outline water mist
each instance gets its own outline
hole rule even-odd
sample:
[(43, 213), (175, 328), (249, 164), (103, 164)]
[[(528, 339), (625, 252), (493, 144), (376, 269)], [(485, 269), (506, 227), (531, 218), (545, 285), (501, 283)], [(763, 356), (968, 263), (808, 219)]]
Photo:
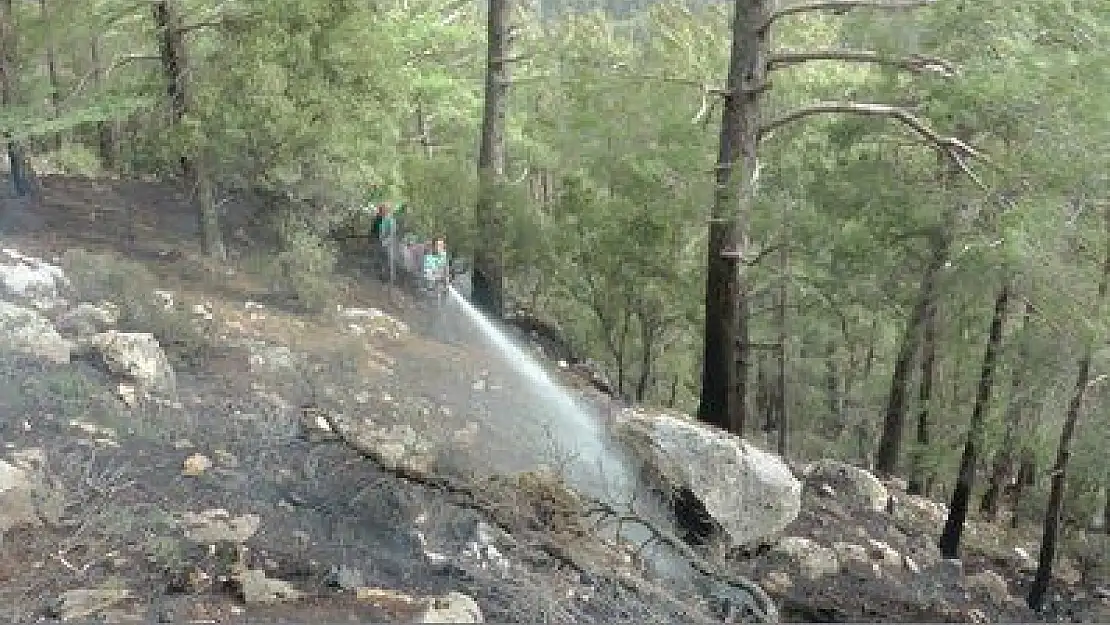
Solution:
[[(658, 496), (644, 492), (637, 468), (617, 442), (613, 441), (600, 423), (596, 414), (557, 383), (536, 358), (520, 347), (452, 287), (449, 291), (450, 305), (457, 309), (519, 377), (526, 388), (519, 389), (520, 394), (530, 394), (527, 414), (516, 415), (549, 436), (557, 453), (570, 453), (570, 460), (557, 461), (567, 483), (584, 494), (620, 509), (635, 499), (638, 514), (646, 514), (648, 519), (669, 527), (670, 516)], [(641, 551), (657, 572), (676, 582), (687, 583), (693, 571), (689, 564), (661, 545), (654, 545)], [(615, 534), (620, 531), (621, 539), (641, 545), (651, 538), (649, 531), (636, 523), (614, 524), (604, 530)], [(521, 445), (536, 442), (522, 440)]]

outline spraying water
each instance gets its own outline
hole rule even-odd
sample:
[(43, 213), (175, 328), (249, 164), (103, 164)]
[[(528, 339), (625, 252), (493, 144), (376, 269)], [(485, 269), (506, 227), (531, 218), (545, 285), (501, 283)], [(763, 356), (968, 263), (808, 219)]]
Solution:
[[(563, 477), (567, 483), (585, 494), (619, 508), (635, 500), (637, 513), (659, 522), (666, 516), (661, 500), (649, 494), (637, 493), (641, 484), (637, 469), (617, 443), (612, 441), (590, 409), (584, 406), (559, 385), (534, 357), (521, 348), (451, 286), (449, 292), (450, 303), (458, 308), (483, 337), (529, 385), (529, 389), (520, 389), (521, 393), (532, 392), (535, 397), (523, 419), (531, 424), (540, 425), (559, 448), (574, 451), (574, 461), (561, 464)], [(641, 550), (641, 555), (650, 561), (655, 571), (676, 583), (687, 584), (695, 574), (688, 562), (678, 557), (661, 544), (655, 543)], [(609, 526), (598, 528), (631, 543), (640, 545), (650, 542), (651, 535), (648, 529), (636, 523), (614, 523)]]
[(537, 360), (520, 347), (456, 291), (454, 287), (449, 288), (451, 304), (457, 307), (488, 342), (526, 382), (537, 401), (527, 415), (520, 415), (549, 436), (552, 450), (569, 457), (571, 461), (566, 463), (567, 481), (573, 486), (597, 498), (609, 501), (630, 500), (637, 487), (636, 471), (618, 447), (614, 445), (589, 409), (584, 406), (553, 380)]

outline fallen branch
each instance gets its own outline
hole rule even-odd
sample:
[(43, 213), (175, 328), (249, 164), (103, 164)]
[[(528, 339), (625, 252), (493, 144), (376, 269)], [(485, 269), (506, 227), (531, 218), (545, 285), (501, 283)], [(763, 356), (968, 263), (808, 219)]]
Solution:
[[(520, 531), (498, 516), (499, 502), (489, 500), (482, 491), (443, 476), (426, 475), (407, 467), (386, 462), (377, 451), (355, 439), (330, 411), (320, 410), (319, 414), (331, 429), (338, 441), (392, 475), (409, 482), (435, 490), (446, 496), (448, 503), (479, 513), (509, 536), (517, 535)], [(655, 541), (665, 545), (687, 561), (691, 567), (710, 580), (741, 592), (751, 600), (746, 604), (759, 622), (775, 623), (779, 617), (777, 608), (765, 591), (754, 582), (743, 577), (727, 575), (717, 571), (703, 558), (676, 536), (637, 515), (623, 514), (609, 504), (596, 500), (582, 499), (586, 507), (581, 513), (582, 518), (599, 513), (619, 521), (636, 523), (647, 531)], [(537, 535), (538, 540), (525, 542), (580, 574), (591, 574), (564, 547)], [(622, 580), (638, 591), (645, 585), (627, 575), (622, 575)]]
[(706, 577), (718, 583), (741, 591), (751, 599), (749, 605), (759, 623), (777, 623), (779, 619), (778, 610), (772, 599), (758, 584), (744, 577), (727, 575), (715, 570), (712, 566), (686, 543), (675, 535), (649, 522), (638, 515), (622, 513), (609, 504), (596, 500), (591, 502), (591, 513), (601, 513), (610, 519), (625, 523), (635, 523), (647, 531), (655, 542), (662, 544), (675, 552), (689, 563), (692, 568)]

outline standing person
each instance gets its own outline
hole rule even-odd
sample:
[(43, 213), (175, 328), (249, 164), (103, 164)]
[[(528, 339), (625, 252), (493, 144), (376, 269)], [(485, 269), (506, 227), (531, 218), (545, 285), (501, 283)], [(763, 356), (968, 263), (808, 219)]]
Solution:
[(392, 286), (396, 281), (396, 264), (397, 232), (396, 221), (389, 204), (380, 204), (378, 210), (380, 219), (377, 223), (376, 241), (377, 255), (380, 260), (381, 278)]
[(423, 259), (423, 273), (424, 288), (433, 299), (432, 322), (432, 332), (442, 340), (446, 340), (446, 303), (449, 281), (449, 261), (446, 248), (446, 242), (444, 236), (438, 236), (433, 241), (431, 248), (425, 255)]

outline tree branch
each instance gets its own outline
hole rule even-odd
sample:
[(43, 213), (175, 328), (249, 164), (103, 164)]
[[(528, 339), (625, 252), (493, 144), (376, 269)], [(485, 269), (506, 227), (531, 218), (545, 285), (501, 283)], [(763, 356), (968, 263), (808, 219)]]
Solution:
[[(479, 513), (509, 536), (514, 536), (518, 531), (496, 513), (499, 502), (492, 501), (477, 488), (458, 483), (446, 477), (426, 475), (405, 466), (405, 463), (389, 463), (375, 450), (355, 439), (329, 410), (316, 410), (314, 406), (305, 406), (323, 418), (338, 441), (387, 472), (403, 480), (439, 491), (446, 496), (449, 503)], [(689, 563), (692, 568), (710, 580), (741, 592), (747, 599), (746, 603), (758, 622), (775, 623), (779, 620), (778, 610), (773, 601), (759, 585), (744, 577), (729, 575), (718, 571), (678, 537), (636, 514), (623, 514), (607, 503), (597, 500), (581, 498), (585, 505), (581, 511), (583, 518), (599, 513), (620, 522), (634, 522), (648, 532), (655, 541), (666, 546)], [(539, 549), (557, 561), (581, 574), (591, 574), (564, 547), (542, 537), (535, 537), (537, 541), (526, 543)], [(617, 575), (622, 581), (635, 589), (643, 584), (625, 575)]]
[(883, 10), (893, 10), (922, 7), (932, 4), (936, 0), (811, 0), (806, 2), (785, 6), (771, 12), (761, 28), (761, 32), (766, 32), (776, 21), (789, 16), (809, 12), (828, 10), (842, 13), (855, 8), (871, 8)]
[(958, 138), (942, 136), (930, 127), (921, 119), (903, 108), (884, 104), (845, 102), (818, 102), (788, 112), (761, 125), (758, 134), (759, 141), (765, 139), (779, 128), (808, 117), (825, 114), (849, 114), (892, 118), (902, 123), (914, 131), (934, 147), (947, 151), (955, 157), (965, 158), (970, 157), (986, 160), (985, 156), (977, 150)]
[(66, 97), (66, 101), (81, 94), (87, 86), (89, 82), (97, 78), (98, 73), (101, 79), (107, 79), (111, 72), (127, 64), (137, 61), (160, 61), (161, 56), (154, 54), (127, 54), (119, 57), (112, 62), (108, 67), (101, 70), (93, 70), (86, 74)]
[(958, 71), (953, 64), (943, 59), (915, 54), (903, 57), (886, 55), (876, 51), (823, 49), (811, 51), (783, 51), (772, 53), (767, 60), (767, 70), (772, 71), (782, 68), (814, 61), (838, 61), (875, 64), (892, 67), (916, 74), (935, 73), (947, 78), (953, 77)]

